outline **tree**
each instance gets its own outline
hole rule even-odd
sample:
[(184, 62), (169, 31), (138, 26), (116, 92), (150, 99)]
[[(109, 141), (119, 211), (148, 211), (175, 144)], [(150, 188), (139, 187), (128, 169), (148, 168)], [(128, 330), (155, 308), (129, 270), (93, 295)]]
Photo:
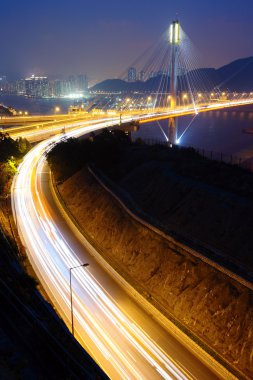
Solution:
[(19, 152), (21, 155), (25, 155), (31, 148), (31, 144), (27, 139), (20, 137), (16, 140), (16, 141)]
[(19, 151), (17, 142), (10, 137), (8, 133), (4, 133), (0, 132), (0, 161), (5, 161), (12, 156), (16, 157), (19, 155)]
[(9, 159), (8, 161), (4, 163), (0, 163), (0, 195), (6, 195), (8, 192), (10, 188), (11, 181), (16, 172), (16, 164), (14, 160)]

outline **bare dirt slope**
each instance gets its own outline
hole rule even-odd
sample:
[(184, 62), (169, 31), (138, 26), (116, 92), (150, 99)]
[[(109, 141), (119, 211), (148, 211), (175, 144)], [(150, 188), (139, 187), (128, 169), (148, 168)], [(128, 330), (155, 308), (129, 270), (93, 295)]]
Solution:
[(215, 251), (219, 252), (229, 260), (248, 270), (253, 271), (253, 258), (252, 254), (253, 240), (252, 228), (253, 222), (253, 200), (208, 184), (201, 182), (201, 180), (189, 178), (176, 173), (163, 163), (154, 161), (138, 167), (121, 180), (120, 184), (131, 196), (142, 210), (156, 219), (166, 228), (175, 232), (179, 235), (187, 237), (193, 241), (197, 241), (200, 245), (211, 247)]
[[(96, 181), (84, 168), (63, 183), (60, 187), (60, 191), (68, 206), (82, 227), (99, 244), (108, 260), (118, 264), (127, 279), (131, 278), (163, 305), (167, 313), (172, 315), (182, 323), (198, 337), (250, 378), (253, 378), (253, 295), (251, 291), (198, 259), (181, 250), (174, 249), (167, 241), (131, 219), (114, 200)], [(191, 233), (190, 221), (195, 217), (198, 228), (202, 228), (210, 214), (215, 207), (219, 208), (216, 200), (207, 192), (211, 205), (207, 206), (201, 190), (193, 186), (187, 187), (180, 179), (176, 182), (171, 180), (171, 176), (166, 172), (167, 189), (158, 193), (162, 187), (159, 182), (157, 192), (160, 196), (149, 199), (149, 205), (154, 203), (154, 209), (158, 209), (164, 198), (171, 198), (171, 202), (176, 206), (173, 211), (168, 205), (169, 224), (175, 227), (183, 225), (187, 232)], [(136, 193), (136, 200), (140, 191), (140, 181), (136, 172), (135, 182), (128, 178), (123, 179), (121, 184), (131, 192)], [(185, 207), (190, 213), (188, 220), (184, 213)], [(143, 196), (143, 202), (147, 202), (148, 192), (147, 188), (147, 197)], [(226, 209), (227, 199), (221, 207)], [(130, 188), (130, 183), (135, 183), (135, 188)], [(217, 229), (221, 223), (217, 220)], [(204, 225), (203, 232), (208, 229)], [(157, 179), (154, 171), (152, 176)], [(146, 173), (147, 180), (150, 174)], [(196, 212), (201, 208), (201, 213)]]

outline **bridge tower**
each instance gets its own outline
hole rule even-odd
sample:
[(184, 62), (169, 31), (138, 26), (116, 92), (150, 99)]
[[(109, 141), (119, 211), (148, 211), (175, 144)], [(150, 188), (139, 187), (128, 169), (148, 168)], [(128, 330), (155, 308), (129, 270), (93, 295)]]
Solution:
[[(173, 21), (170, 26), (170, 30), (169, 34), (171, 49), (171, 61), (169, 70), (170, 78), (170, 103), (171, 109), (175, 109), (177, 104), (177, 87), (178, 65), (178, 61), (180, 42), (180, 25), (179, 21)], [(168, 141), (170, 145), (176, 143), (177, 127), (177, 118), (169, 118)]]

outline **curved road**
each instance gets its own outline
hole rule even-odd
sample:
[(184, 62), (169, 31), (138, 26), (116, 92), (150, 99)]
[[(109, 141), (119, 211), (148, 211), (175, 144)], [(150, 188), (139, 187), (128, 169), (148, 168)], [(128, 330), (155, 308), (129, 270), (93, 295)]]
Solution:
[[(13, 183), (12, 194), (12, 207), (21, 239), (26, 249), (30, 262), (58, 312), (67, 325), (71, 328), (69, 268), (88, 262), (89, 266), (72, 270), (74, 322), (75, 336), (108, 375), (112, 379), (201, 379), (201, 380), (223, 378), (214, 373), (214, 369), (207, 367), (145, 311), (140, 307), (94, 258), (94, 250), (84, 238), (80, 238), (65, 220), (58, 207), (51, 192), (50, 179), (50, 172), (46, 164), (45, 153), (50, 147), (62, 137), (58, 136), (41, 143), (28, 153), (20, 167)], [(98, 124), (67, 133), (67, 136), (78, 136), (109, 125), (107, 121)]]

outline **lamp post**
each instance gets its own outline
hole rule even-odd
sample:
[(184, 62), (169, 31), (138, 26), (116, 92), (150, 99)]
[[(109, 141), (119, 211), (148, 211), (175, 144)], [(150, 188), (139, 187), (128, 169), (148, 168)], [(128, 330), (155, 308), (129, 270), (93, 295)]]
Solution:
[(72, 286), (72, 270), (82, 267), (86, 267), (90, 265), (87, 263), (86, 263), (73, 267), (69, 268), (70, 278), (70, 295), (71, 311), (71, 328), (72, 334), (74, 337), (74, 324), (73, 307), (73, 303)]

